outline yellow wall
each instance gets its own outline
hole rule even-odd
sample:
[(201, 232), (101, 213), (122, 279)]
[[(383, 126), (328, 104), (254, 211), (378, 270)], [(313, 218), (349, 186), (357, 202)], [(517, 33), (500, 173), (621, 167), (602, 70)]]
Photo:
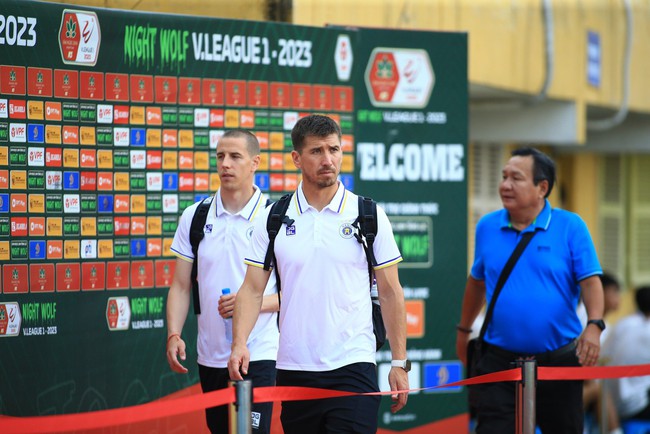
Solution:
[[(544, 31), (541, 0), (441, 0), (437, 1), (425, 0), (293, 0), (293, 23), (319, 26), (328, 23), (332, 24), (451, 31), (464, 31), (469, 33), (469, 77), (471, 83), (487, 85), (502, 89), (535, 94), (543, 85), (545, 64)], [(625, 44), (626, 21), (622, 0), (553, 0), (554, 74), (549, 96), (616, 108), (621, 103), (622, 89), (622, 63)], [(646, 86), (650, 58), (650, 0), (630, 0), (632, 5), (634, 35), (631, 68), (630, 108), (639, 111), (650, 112), (650, 87)], [(587, 33), (590, 29), (600, 34), (602, 54), (601, 86), (597, 89), (589, 85), (586, 77)]]
[(48, 0), (58, 3), (128, 10), (183, 14), (200, 16), (256, 20), (264, 20), (267, 0), (150, 0)]

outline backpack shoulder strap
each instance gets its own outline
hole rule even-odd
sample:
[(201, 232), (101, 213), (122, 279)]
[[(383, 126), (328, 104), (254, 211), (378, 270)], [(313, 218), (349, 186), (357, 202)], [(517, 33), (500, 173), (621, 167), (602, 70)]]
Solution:
[(269, 238), (269, 243), (264, 262), (264, 270), (269, 271), (274, 257), (274, 245), (275, 239), (283, 223), (285, 223), (288, 227), (292, 225), (294, 221), (286, 216), (286, 211), (287, 211), (291, 200), (292, 194), (286, 194), (273, 204), (269, 213), (266, 226)]
[(203, 200), (196, 209), (191, 222), (189, 237), (194, 259), (192, 267), (191, 277), (194, 311), (197, 315), (201, 313), (198, 280), (198, 248), (200, 243), (204, 237), (204, 228), (207, 217), (212, 201), (212, 196)]
[(373, 247), (378, 228), (377, 221), (377, 209), (375, 201), (368, 197), (358, 196), (358, 216), (353, 225), (359, 230), (355, 234), (356, 239), (362, 246), (366, 255), (368, 265), (369, 281), (370, 287), (372, 287), (374, 274), (373, 268), (377, 265)]
[(359, 196), (358, 201), (359, 217), (358, 217), (360, 233), (365, 240), (365, 244), (361, 241), (364, 246), (369, 264), (374, 267), (377, 263), (374, 253), (373, 246), (376, 236), (378, 228), (377, 221), (377, 206), (375, 201), (368, 197)]

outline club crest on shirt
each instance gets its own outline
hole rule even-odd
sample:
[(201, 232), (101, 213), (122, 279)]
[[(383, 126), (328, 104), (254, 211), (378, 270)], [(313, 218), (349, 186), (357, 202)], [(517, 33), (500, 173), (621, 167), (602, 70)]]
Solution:
[(208, 234), (212, 233), (213, 224), (206, 224), (204, 228), (204, 233)]
[(296, 229), (294, 224), (290, 225), (292, 226), (287, 226), (286, 229), (286, 233), (285, 231), (286, 236), (291, 236), (296, 234)]
[(246, 238), (249, 240), (251, 240), (254, 228), (254, 226), (252, 226), (248, 228), (246, 232)]
[(354, 230), (355, 230), (351, 224), (346, 222), (342, 224), (339, 228), (339, 234), (342, 238), (347, 239), (351, 239), (354, 235)]

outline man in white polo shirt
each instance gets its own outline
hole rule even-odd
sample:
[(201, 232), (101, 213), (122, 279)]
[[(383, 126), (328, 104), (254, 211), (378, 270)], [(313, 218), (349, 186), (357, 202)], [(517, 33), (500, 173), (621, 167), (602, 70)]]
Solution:
[[(310, 115), (298, 121), (292, 132), (293, 162), (302, 172), (302, 181), (292, 198), (286, 215), (295, 221), (288, 227), (283, 224), (275, 241), (276, 264), (281, 282), (280, 341), (277, 363), (277, 385), (314, 387), (363, 393), (378, 391), (367, 260), (362, 247), (355, 239), (351, 225), (358, 216), (357, 196), (344, 188), (338, 177), (342, 163), (341, 130), (331, 118), (319, 115)], [(378, 265), (374, 269), (385, 323), (394, 363), (389, 375), (390, 390), (407, 390), (409, 363), (406, 359), (406, 322), (403, 291), (398, 278), (397, 264), (402, 259), (394, 239), (390, 223), (384, 211), (377, 207), (378, 232), (373, 246)], [(327, 432), (376, 433), (380, 397), (376, 396), (354, 396), (334, 399), (283, 402), (281, 418), (285, 434)], [(236, 381), (249, 371), (250, 354), (245, 343), (263, 305), (263, 290), (272, 273), (262, 268), (269, 241), (265, 227), (269, 208), (256, 221), (251, 248), (246, 260), (248, 268), (236, 302), (234, 321), (234, 336), (229, 368), (231, 378)], [(393, 394), (392, 411), (399, 411), (407, 402), (407, 393)]]
[[(229, 380), (227, 366), (231, 345), (226, 329), (226, 321), (231, 321), (237, 290), (243, 281), (246, 267), (243, 260), (248, 249), (255, 218), (263, 214), (267, 200), (253, 181), (260, 159), (259, 143), (254, 135), (244, 130), (233, 130), (225, 133), (217, 145), (217, 168), (222, 185), (212, 199), (203, 230), (205, 236), (199, 245), (197, 274), (201, 311), (198, 315), (198, 337), (197, 342), (199, 373), (202, 388), (204, 392), (225, 388)], [(186, 345), (181, 336), (190, 305), (190, 295), (192, 291), (191, 274), (194, 258), (189, 236), (192, 219), (199, 205), (198, 201), (183, 212), (171, 248), (177, 257), (174, 277), (167, 300), (167, 320), (168, 324), (167, 357), (171, 370), (186, 374), (189, 370), (180, 363), (186, 358)], [(262, 311), (246, 343), (250, 349), (251, 357), (250, 377), (254, 386), (271, 386), (275, 384), (275, 362), (278, 345), (278, 333), (277, 322), (278, 299), (274, 278), (264, 286)], [(227, 406), (206, 409), (207, 424), (212, 433), (229, 433)], [(269, 433), (272, 410), (272, 403), (252, 405), (253, 428), (259, 433)], [(231, 289), (231, 295), (221, 295), (224, 288)]]

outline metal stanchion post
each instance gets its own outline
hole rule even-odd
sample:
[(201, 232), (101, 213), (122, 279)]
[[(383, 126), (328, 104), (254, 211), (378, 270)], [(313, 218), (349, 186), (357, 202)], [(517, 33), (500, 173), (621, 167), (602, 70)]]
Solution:
[(536, 429), (536, 385), (537, 379), (536, 360), (524, 360), (522, 367), (522, 383), (523, 387), (522, 400), (522, 425), (523, 423), (522, 430), (523, 434), (534, 434)]
[[(236, 428), (236, 434), (252, 434), (252, 429), (251, 411), (252, 409), (252, 382), (248, 380), (234, 382), (235, 390)], [(231, 416), (231, 433), (233, 425)]]

